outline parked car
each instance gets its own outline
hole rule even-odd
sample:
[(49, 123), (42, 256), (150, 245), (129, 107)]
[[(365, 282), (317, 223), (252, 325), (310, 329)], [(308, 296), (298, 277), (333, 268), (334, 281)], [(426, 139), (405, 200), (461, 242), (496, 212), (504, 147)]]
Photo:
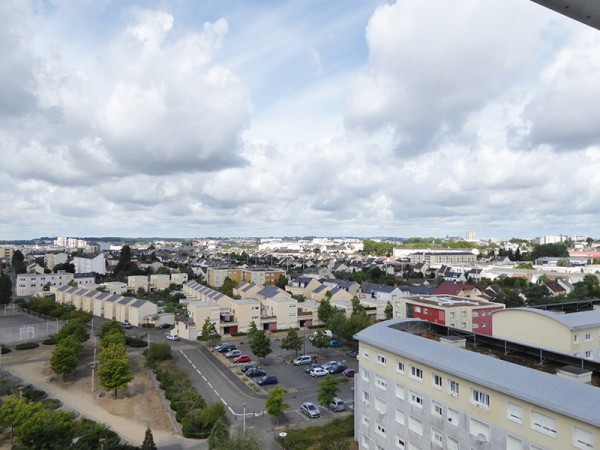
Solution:
[(343, 372), (343, 371), (347, 369), (347, 366), (342, 364), (337, 364), (339, 365), (331, 366), (328, 370), (328, 372), (331, 374), (339, 374)]
[(235, 358), (241, 356), (241, 350), (235, 349), (233, 349), (231, 350), (225, 354), (225, 357), (228, 358)]
[(254, 369), (249, 369), (249, 370), (245, 372), (245, 375), (250, 378), (255, 378), (262, 377), (266, 375), (266, 372), (263, 370), (259, 368), (252, 368)]
[(328, 408), (333, 411), (338, 412), (344, 411), (346, 409), (346, 405), (345, 404), (340, 398), (336, 397), (335, 397), (331, 403), (329, 403)]
[(261, 378), (261, 379), (257, 381), (257, 384), (261, 386), (271, 384), (278, 384), (278, 380), (276, 376), (272, 375), (266, 375)]
[(319, 333), (323, 333), (325, 335), (330, 338), (334, 337), (333, 336), (332, 332), (329, 330), (323, 330), (319, 331), (316, 331), (308, 338), (312, 341), (315, 337), (319, 335)]
[(337, 361), (335, 361), (331, 360), (333, 361), (329, 361), (321, 366), (326, 370), (326, 371), (330, 369), (328, 368), (341, 364)]
[(234, 362), (237, 363), (246, 363), (251, 361), (251, 357), (248, 355), (244, 355), (246, 354), (242, 355), (241, 355), (235, 358), (234, 357)]
[(328, 373), (329, 372), (321, 367), (317, 367), (310, 372), (310, 375), (313, 377), (317, 377), (326, 376)]
[(127, 320), (125, 320), (122, 325), (123, 328), (128, 329), (132, 328), (132, 324)]
[(359, 351), (355, 350), (348, 353), (347, 354), (350, 358), (357, 359), (358, 359), (358, 352)]
[(311, 402), (306, 402), (301, 405), (301, 412), (312, 418), (316, 418), (320, 417), (320, 410)]
[(331, 340), (330, 343), (330, 347), (334, 348), (338, 348), (342, 346), (341, 342), (337, 340)]
[(159, 329), (167, 329), (172, 327), (174, 325), (167, 323), (163, 323), (158, 326)]
[(214, 348), (214, 349), (218, 351), (219, 350), (224, 346), (227, 345), (232, 345), (230, 344), (225, 342), (221, 342), (221, 343), (216, 344)]
[(344, 377), (349, 378), (353, 378), (355, 374), (355, 370), (350, 368), (347, 368), (347, 369), (343, 371), (341, 375)]
[(218, 352), (221, 353), (227, 353), (232, 350), (236, 350), (236, 346), (232, 344), (225, 344), (217, 349)]
[(169, 340), (176, 341), (180, 340), (177, 334), (169, 334), (165, 337)]
[(256, 364), (252, 363), (250, 364), (245, 364), (241, 369), (242, 373), (244, 373), (245, 374), (248, 370), (253, 369), (259, 368)]
[(297, 366), (310, 364), (316, 362), (315, 358), (309, 355), (302, 355), (298, 357), (293, 361), (293, 365)]
[(309, 373), (314, 369), (318, 367), (322, 367), (321, 365), (314, 363), (309, 365), (304, 369), (305, 373)]

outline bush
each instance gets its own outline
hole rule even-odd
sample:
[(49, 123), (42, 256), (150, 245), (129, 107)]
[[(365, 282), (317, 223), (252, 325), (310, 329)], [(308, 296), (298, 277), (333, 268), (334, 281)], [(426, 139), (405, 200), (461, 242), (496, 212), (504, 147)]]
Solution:
[(245, 332), (237, 332), (235, 333), (231, 333), (230, 336), (234, 337), (245, 336), (248, 334)]
[(349, 448), (354, 438), (354, 415), (341, 419), (337, 419), (321, 427), (313, 426), (304, 429), (290, 430), (286, 430), (288, 434), (286, 438), (286, 447), (292, 450), (302, 450), (307, 449), (324, 450), (334, 448), (338, 449)]
[(5, 354), (11, 352), (11, 349), (2, 345), (1, 348), (1, 354)]
[(53, 335), (52, 337), (49, 337), (42, 342), (43, 345), (55, 345), (56, 343), (56, 339)]
[(39, 347), (39, 344), (35, 342), (23, 342), (25, 343), (17, 344), (15, 347), (16, 350), (24, 350), (31, 349)]
[(162, 361), (166, 361), (172, 359), (171, 346), (167, 343), (152, 343), (149, 347), (145, 352), (145, 354), (148, 364), (151, 368), (156, 369), (157, 364)]
[(41, 401), (41, 402), (45, 408), (51, 410), (55, 410), (62, 406), (62, 402), (60, 400), (56, 399), (45, 399)]
[(23, 388), (22, 387), (20, 394), (21, 395), (28, 400), (33, 401), (40, 401), (46, 398), (47, 397), (47, 393), (45, 391), (37, 389), (31, 386), (27, 386)]
[(140, 347), (146, 347), (148, 344), (146, 340), (134, 337), (126, 336), (125, 341), (126, 345), (137, 348)]
[(218, 402), (210, 405), (202, 409), (197, 409), (190, 412), (182, 422), (182, 433), (184, 437), (191, 438), (206, 439), (210, 434), (216, 422), (220, 420), (226, 421), (226, 415), (224, 407), (222, 403)]

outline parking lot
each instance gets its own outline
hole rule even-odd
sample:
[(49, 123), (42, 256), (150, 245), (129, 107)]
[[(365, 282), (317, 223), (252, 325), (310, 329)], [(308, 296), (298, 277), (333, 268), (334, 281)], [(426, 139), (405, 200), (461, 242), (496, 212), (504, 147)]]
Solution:
[[(307, 366), (295, 366), (291, 363), (296, 356), (294, 352), (282, 350), (280, 346), (281, 339), (285, 337), (285, 333), (279, 333), (271, 337), (271, 348), (273, 352), (265, 358), (260, 360), (253, 355), (249, 347), (249, 339), (226, 341), (233, 343), (244, 354), (249, 355), (254, 363), (259, 365), (268, 375), (275, 375), (278, 379), (280, 386), (287, 390), (286, 401), (290, 404), (290, 408), (287, 412), (288, 419), (292, 421), (301, 420), (314, 420), (300, 413), (300, 407), (303, 402), (312, 402), (319, 407), (323, 420), (345, 413), (335, 413), (318, 404), (317, 393), (322, 377), (312, 377), (304, 371)], [(354, 370), (358, 370), (358, 361), (346, 354), (353, 349), (346, 347), (323, 349), (322, 351), (312, 346), (309, 339), (306, 339), (306, 354), (316, 356), (318, 365), (334, 360), (339, 362)], [(353, 406), (354, 396), (354, 383), (353, 378), (346, 378), (337, 374), (333, 376), (341, 380), (339, 385), (340, 391), (338, 396), (345, 402), (348, 408)], [(243, 364), (236, 364), (231, 361), (227, 364), (231, 371), (238, 372)], [(262, 387), (267, 393), (277, 385), (267, 385)], [(301, 350), (298, 355), (302, 354)]]

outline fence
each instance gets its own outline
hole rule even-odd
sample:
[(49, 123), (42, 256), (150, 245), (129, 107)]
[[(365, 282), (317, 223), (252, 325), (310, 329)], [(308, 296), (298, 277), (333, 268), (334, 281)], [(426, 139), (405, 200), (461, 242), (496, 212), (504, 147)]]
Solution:
[(62, 326), (62, 323), (55, 321), (50, 322), (40, 323), (34, 323), (15, 326), (0, 326), (0, 342), (5, 345), (28, 341), (40, 340), (58, 332)]

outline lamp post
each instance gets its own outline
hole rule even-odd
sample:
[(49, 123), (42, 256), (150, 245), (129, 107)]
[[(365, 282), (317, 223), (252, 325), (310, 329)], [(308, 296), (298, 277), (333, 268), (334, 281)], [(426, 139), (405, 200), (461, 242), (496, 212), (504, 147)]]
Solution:
[(99, 439), (99, 442), (101, 446), (101, 449), (104, 449), (104, 444), (106, 440), (103, 436), (102, 438)]
[(92, 375), (91, 386), (91, 392), (93, 393), (95, 390), (95, 384), (94, 386), (95, 380), (95, 363), (92, 363), (91, 366)]
[(303, 348), (303, 355), (306, 355), (306, 330), (307, 328), (306, 323), (305, 321), (304, 327), (304, 331)]
[(244, 402), (243, 407), (243, 432), (245, 435), (246, 431), (246, 405)]
[(279, 436), (282, 442), (282, 446), (283, 450), (285, 450), (285, 438), (287, 437), (287, 433), (285, 432), (281, 432), (280, 431)]

